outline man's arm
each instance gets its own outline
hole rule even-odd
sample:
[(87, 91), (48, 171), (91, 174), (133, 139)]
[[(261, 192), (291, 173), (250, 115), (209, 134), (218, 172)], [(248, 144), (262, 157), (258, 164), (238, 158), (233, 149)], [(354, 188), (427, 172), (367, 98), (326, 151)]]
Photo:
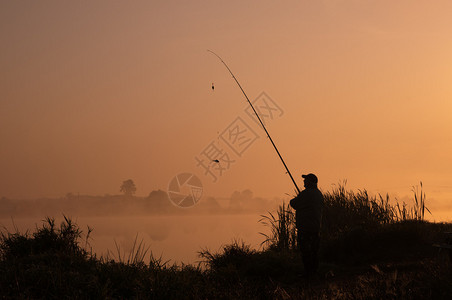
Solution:
[(290, 206), (296, 210), (301, 209), (303, 207), (303, 203), (302, 199), (303, 193), (305, 191), (303, 191), (300, 193), (294, 198), (290, 201)]
[(307, 197), (306, 190), (304, 190), (299, 194), (298, 193), (297, 197), (293, 198), (290, 202), (291, 207), (295, 209), (295, 210), (308, 208), (309, 206), (309, 202), (303, 200)]
[(298, 199), (299, 196), (296, 197), (291, 200), (290, 201), (289, 203), (292, 208), (296, 210), (298, 209), (299, 200)]

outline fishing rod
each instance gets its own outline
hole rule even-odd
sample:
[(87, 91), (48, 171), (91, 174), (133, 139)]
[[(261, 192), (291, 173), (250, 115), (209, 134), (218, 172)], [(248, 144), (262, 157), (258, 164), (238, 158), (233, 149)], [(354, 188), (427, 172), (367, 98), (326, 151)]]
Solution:
[(270, 141), (284, 166), (294, 185), (298, 193), (300, 193), (300, 189), (298, 188), (297, 184), (294, 179), (288, 168), (281, 155), (272, 139), (270, 135), (257, 112), (246, 94), (239, 82), (234, 75), (228, 66), (220, 56), (214, 52), (210, 50), (206, 50), (216, 56), (223, 64), (227, 69), (239, 87), (246, 99), (248, 103), (251, 107), (260, 123)]

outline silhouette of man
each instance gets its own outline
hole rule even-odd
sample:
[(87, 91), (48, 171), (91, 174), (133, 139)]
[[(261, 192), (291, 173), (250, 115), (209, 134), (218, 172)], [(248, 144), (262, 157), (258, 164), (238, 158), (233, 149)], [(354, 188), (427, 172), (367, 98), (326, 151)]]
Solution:
[(298, 194), (298, 196), (291, 200), (290, 203), (291, 207), (296, 210), (296, 216), (297, 238), (298, 248), (301, 252), (307, 278), (312, 277), (317, 272), (318, 264), (318, 254), (320, 239), (320, 231), (324, 198), (317, 186), (318, 180), (317, 176), (311, 173), (306, 175), (301, 175), (304, 179), (304, 185), (305, 189)]

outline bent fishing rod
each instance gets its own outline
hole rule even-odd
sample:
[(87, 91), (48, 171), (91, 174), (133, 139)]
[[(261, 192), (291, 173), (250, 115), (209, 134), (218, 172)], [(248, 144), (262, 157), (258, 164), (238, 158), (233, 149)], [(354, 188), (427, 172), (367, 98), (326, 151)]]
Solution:
[(251, 107), (260, 123), (270, 141), (279, 157), (292, 181), (295, 186), (297, 192), (300, 193), (300, 189), (298, 188), (297, 184), (294, 179), (288, 168), (281, 155), (272, 139), (270, 135), (257, 112), (246, 94), (239, 82), (232, 72), (228, 66), (220, 56), (214, 52), (210, 50), (206, 50), (216, 56), (223, 64), (227, 69), (239, 87), (246, 99), (248, 103)]

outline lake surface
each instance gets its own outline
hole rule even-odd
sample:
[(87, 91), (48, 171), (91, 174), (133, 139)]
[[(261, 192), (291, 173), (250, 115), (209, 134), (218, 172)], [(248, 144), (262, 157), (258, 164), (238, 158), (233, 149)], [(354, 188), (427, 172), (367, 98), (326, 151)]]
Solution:
[[(178, 216), (159, 216), (155, 215), (145, 216), (112, 216), (90, 217), (74, 217), (73, 219), (86, 234), (87, 225), (94, 229), (89, 240), (90, 245), (96, 254), (106, 256), (109, 252), (111, 257), (118, 257), (118, 252), (115, 243), (119, 246), (121, 254), (127, 256), (134, 244), (136, 237), (138, 242), (143, 242), (155, 256), (176, 263), (195, 264), (200, 260), (198, 253), (201, 249), (208, 249), (216, 253), (224, 244), (230, 244), (234, 239), (242, 240), (253, 248), (258, 249), (264, 238), (259, 232), (269, 232), (268, 228), (257, 221), (262, 217), (258, 214), (239, 214), (235, 215), (200, 215)], [(18, 217), (13, 219), (9, 218), (0, 218), (1, 227), (13, 232), (15, 227), (21, 232), (34, 232), (36, 225), (40, 227), (42, 223), (41, 218), (30, 218)], [(55, 219), (58, 225), (62, 218)]]
[[(137, 238), (138, 243), (142, 242), (153, 253), (154, 257), (161, 257), (164, 261), (169, 260), (176, 263), (195, 264), (200, 261), (198, 253), (201, 249), (207, 249), (217, 253), (223, 245), (229, 244), (234, 240), (243, 241), (254, 249), (258, 249), (265, 238), (258, 232), (269, 233), (270, 229), (258, 222), (261, 217), (259, 213), (245, 214), (179, 215), (175, 216), (163, 215), (119, 216), (105, 216), (73, 217), (72, 219), (86, 234), (88, 225), (94, 229), (89, 240), (90, 247), (99, 256), (107, 256), (118, 259), (117, 244), (120, 250), (121, 256), (128, 256)], [(26, 231), (34, 232), (37, 225), (42, 227), (42, 218), (36, 217), (20, 217), (8, 218), (2, 217), (0, 221), (0, 229), (15, 232), (15, 227), (22, 233)], [(426, 213), (426, 220), (443, 222), (451, 220), (451, 210), (447, 209), (432, 209), (433, 216)], [(59, 217), (55, 221), (59, 225), (63, 218)], [(146, 255), (146, 262), (149, 262), (149, 255)]]

